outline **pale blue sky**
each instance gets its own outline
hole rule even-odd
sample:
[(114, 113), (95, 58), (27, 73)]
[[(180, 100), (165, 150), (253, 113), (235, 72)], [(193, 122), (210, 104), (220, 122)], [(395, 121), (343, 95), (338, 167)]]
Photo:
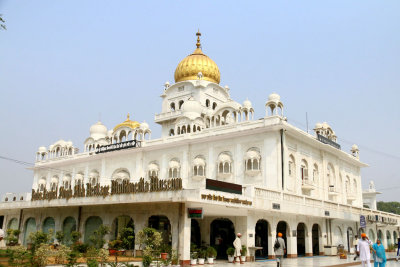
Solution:
[[(153, 122), (154, 114), (161, 111), (161, 95), (165, 81), (173, 82), (174, 71), (178, 62), (195, 49), (195, 33), (200, 27), (203, 51), (217, 63), (221, 72), (221, 85), (229, 85), (232, 98), (241, 103), (247, 98), (252, 101), (258, 118), (265, 115), (264, 105), (269, 93), (276, 92), (281, 95), (289, 122), (304, 129), (307, 111), (311, 128), (317, 121), (327, 121), (335, 131), (343, 150), (348, 151), (351, 144), (358, 143), (361, 159), (371, 166), (362, 171), (364, 188), (372, 178), (378, 189), (384, 189), (380, 200), (398, 200), (400, 188), (400, 141), (399, 136), (400, 108), (398, 104), (400, 93), (400, 1), (168, 1), (0, 1), (0, 12), (6, 21), (8, 31), (0, 31), (0, 155), (34, 163), (35, 152), (39, 146), (47, 146), (62, 138), (73, 141), (82, 151), (84, 139), (89, 136), (89, 127), (98, 120), (100, 112), (103, 123), (109, 128), (124, 120), (128, 111), (136, 121), (148, 121), (155, 137), (160, 136), (160, 127)], [(32, 183), (32, 172), (17, 164), (0, 159), (0, 193), (29, 191)]]

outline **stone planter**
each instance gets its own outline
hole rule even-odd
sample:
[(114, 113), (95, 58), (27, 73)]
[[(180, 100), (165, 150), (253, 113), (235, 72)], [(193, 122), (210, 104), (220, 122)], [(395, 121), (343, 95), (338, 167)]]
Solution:
[(207, 263), (209, 264), (213, 264), (213, 260), (215, 259), (212, 258), (207, 258)]
[(192, 266), (197, 264), (197, 259), (191, 259), (190, 261), (190, 265), (192, 265)]
[(204, 265), (205, 261), (205, 259), (203, 258), (199, 258), (198, 261), (199, 266), (200, 265)]
[(241, 256), (241, 261), (244, 262), (246, 261), (246, 256)]
[(138, 257), (142, 257), (143, 255), (143, 250), (135, 250), (136, 255), (134, 256)]

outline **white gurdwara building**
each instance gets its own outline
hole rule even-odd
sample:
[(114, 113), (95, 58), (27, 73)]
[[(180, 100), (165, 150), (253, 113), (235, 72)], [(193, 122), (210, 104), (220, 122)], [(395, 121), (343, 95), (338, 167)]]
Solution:
[[(314, 130), (315, 134), (310, 134), (290, 125), (284, 115), (284, 104), (277, 93), (270, 94), (265, 105), (265, 117), (254, 121), (254, 110), (250, 101), (246, 100), (241, 104), (231, 99), (228, 86), (220, 86), (220, 73), (217, 64), (202, 52), (198, 32), (196, 50), (180, 62), (175, 71), (175, 84), (166, 83), (162, 95), (162, 108), (154, 121), (162, 126), (162, 137), (152, 140), (149, 125), (131, 120), (129, 114), (125, 121), (109, 130), (100, 121), (90, 127), (90, 136), (85, 140), (83, 153), (72, 142), (60, 140), (49, 147), (39, 147), (33, 173), (32, 194), (5, 194), (0, 205), (0, 227), (21, 229), (20, 243), (27, 244), (30, 231), (62, 230), (67, 234), (74, 230), (81, 231), (84, 243), (100, 224), (110, 225), (112, 232), (106, 239), (114, 240), (120, 228), (133, 223), (136, 232), (148, 226), (161, 230), (165, 241), (178, 251), (182, 264), (190, 261), (190, 244), (213, 245), (220, 241), (218, 248), (219, 257), (225, 257), (226, 248), (231, 245), (236, 232), (242, 233), (242, 244), (248, 245), (251, 255), (258, 246), (257, 256), (274, 258), (273, 245), (277, 233), (282, 232), (287, 243), (287, 256), (331, 254), (332, 247), (343, 245), (346, 250), (352, 250), (352, 240), (356, 233), (365, 232), (373, 239), (380, 235), (385, 246), (393, 244), (399, 235), (399, 216), (364, 207), (363, 202), (360, 169), (367, 165), (360, 161), (358, 148), (355, 144), (349, 153), (344, 152), (336, 142), (336, 134), (327, 123), (318, 123)], [(364, 217), (366, 225), (360, 225), (360, 217)]]

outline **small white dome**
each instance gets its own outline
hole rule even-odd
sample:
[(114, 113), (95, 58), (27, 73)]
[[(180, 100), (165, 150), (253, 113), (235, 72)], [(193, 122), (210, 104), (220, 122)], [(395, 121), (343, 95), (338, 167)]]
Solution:
[(201, 116), (202, 110), (203, 108), (199, 102), (193, 99), (193, 97), (190, 97), (182, 106), (182, 108), (183, 114), (192, 120), (196, 118)]
[(356, 144), (353, 144), (351, 148), (351, 150), (355, 151), (360, 149), (358, 147)]
[(39, 153), (43, 153), (47, 152), (47, 151), (46, 147), (42, 146), (40, 147), (39, 147), (38, 151)]
[(330, 128), (329, 124), (327, 122), (323, 122), (322, 125), (322, 127), (328, 129), (326, 128)]
[(316, 123), (315, 128), (316, 129), (318, 129), (322, 128), (322, 124), (320, 123)]
[(159, 171), (159, 168), (157, 164), (155, 163), (150, 163), (148, 166), (149, 171)]
[(277, 93), (273, 93), (269, 95), (268, 100), (271, 101), (276, 101), (276, 102), (280, 101), (280, 97)]
[(67, 144), (65, 145), (69, 146), (73, 146), (73, 145), (72, 141), (69, 141), (65, 143)]
[(54, 176), (51, 180), (51, 183), (58, 183), (58, 177)]
[(251, 101), (249, 101), (248, 99), (243, 102), (243, 107), (249, 109), (253, 108), (252, 107), (252, 105)]
[(149, 126), (145, 121), (140, 124), (140, 129), (144, 131), (144, 130), (148, 130), (149, 128)]
[(40, 184), (38, 185), (42, 184), (46, 184), (46, 179), (45, 178), (41, 178), (38, 183)]
[(90, 137), (91, 137), (95, 140), (102, 139), (100, 138), (105, 138), (107, 135), (107, 130), (106, 126), (102, 124), (102, 122), (98, 121), (100, 122), (98, 122), (90, 127)]

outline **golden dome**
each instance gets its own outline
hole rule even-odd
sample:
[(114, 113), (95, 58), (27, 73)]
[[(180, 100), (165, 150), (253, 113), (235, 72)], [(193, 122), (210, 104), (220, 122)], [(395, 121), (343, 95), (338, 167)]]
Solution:
[(118, 128), (123, 127), (127, 127), (133, 129), (138, 128), (136, 127), (140, 127), (140, 123), (136, 121), (132, 121), (130, 120), (130, 116), (128, 112), (127, 117), (127, 119), (123, 122), (114, 127), (113, 131), (115, 132)]
[(196, 45), (197, 47), (193, 53), (182, 60), (178, 65), (175, 71), (175, 82), (179, 82), (189, 80), (195, 80), (199, 79), (198, 75), (201, 71), (202, 75), (201, 79), (205, 80), (219, 84), (220, 80), (220, 72), (218, 67), (216, 63), (206, 55), (202, 52), (201, 48), (200, 39), (201, 33), (197, 31), (197, 43)]

